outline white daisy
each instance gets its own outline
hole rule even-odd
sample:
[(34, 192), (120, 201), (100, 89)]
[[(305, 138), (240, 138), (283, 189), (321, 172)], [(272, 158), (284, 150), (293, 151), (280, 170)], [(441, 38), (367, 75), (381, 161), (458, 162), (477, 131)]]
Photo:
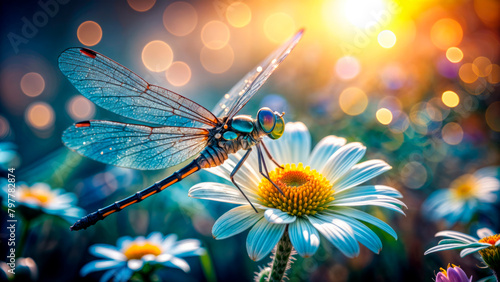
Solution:
[(200, 241), (195, 239), (188, 239), (177, 241), (177, 235), (173, 234), (165, 236), (158, 232), (153, 232), (147, 238), (140, 236), (133, 239), (128, 236), (122, 237), (117, 240), (117, 247), (105, 244), (98, 244), (91, 246), (89, 250), (93, 255), (105, 259), (90, 262), (83, 267), (80, 272), (81, 276), (85, 276), (91, 272), (107, 270), (99, 281), (108, 281), (113, 277), (115, 282), (124, 281), (128, 281), (134, 273), (142, 270), (145, 265), (158, 266), (164, 266), (181, 269), (186, 272), (190, 271), (189, 264), (182, 258), (192, 256), (198, 256), (204, 254), (205, 250), (200, 247)]
[(487, 167), (470, 174), (462, 175), (451, 183), (449, 189), (442, 189), (432, 193), (424, 203), (422, 207), (424, 214), (433, 220), (437, 220), (444, 219), (450, 226), (458, 222), (469, 223), (473, 216), (480, 212), (487, 214), (492, 211), (493, 205), (497, 199), (497, 193), (500, 189), (500, 182), (498, 178), (498, 167)]
[(29, 220), (43, 213), (60, 217), (71, 223), (84, 216), (85, 212), (84, 210), (76, 206), (77, 198), (73, 193), (66, 192), (62, 189), (52, 189), (47, 183), (36, 183), (31, 186), (19, 183), (17, 186), (11, 186), (6, 182), (1, 190), (4, 206), (9, 206), (9, 194), (14, 195), (13, 199), (17, 208), (24, 217)]
[[(189, 192), (190, 197), (232, 203), (241, 205), (232, 209), (220, 217), (213, 226), (212, 235), (217, 239), (223, 239), (250, 229), (246, 245), (250, 258), (257, 261), (269, 254), (287, 230), (292, 245), (301, 256), (308, 257), (316, 252), (320, 243), (319, 232), (344, 254), (349, 257), (357, 256), (360, 252), (358, 241), (377, 254), (381, 250), (382, 244), (379, 238), (365, 223), (373, 224), (397, 239), (396, 233), (390, 226), (379, 219), (356, 208), (366, 206), (379, 206), (404, 214), (400, 207), (405, 205), (399, 199), (402, 195), (393, 188), (381, 185), (357, 186), (392, 168), (382, 160), (370, 160), (358, 164), (367, 149), (359, 142), (346, 144), (346, 139), (333, 136), (324, 137), (311, 153), (311, 137), (307, 127), (302, 123), (287, 123), (284, 135), (274, 142), (266, 138), (265, 143), (279, 164), (284, 164), (284, 169), (277, 167), (268, 160), (269, 176), (281, 189), (286, 196), (281, 195), (276, 188), (259, 174), (257, 154), (253, 152), (235, 176), (236, 181), (259, 212), (255, 212), (238, 190), (234, 186), (207, 182), (194, 185)], [(227, 179), (244, 152), (234, 154), (221, 166), (209, 169), (213, 173)]]

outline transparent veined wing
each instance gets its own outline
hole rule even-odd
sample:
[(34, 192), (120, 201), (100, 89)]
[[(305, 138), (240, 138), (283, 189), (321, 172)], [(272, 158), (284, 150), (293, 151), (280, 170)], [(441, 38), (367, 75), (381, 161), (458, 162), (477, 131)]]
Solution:
[(200, 152), (206, 147), (208, 138), (208, 130), (201, 128), (177, 127), (153, 127), (109, 121), (97, 120), (91, 120), (77, 123), (65, 130), (62, 139), (66, 146), (75, 151), (94, 160), (113, 165), (130, 168), (148, 170), (167, 168), (181, 163)]
[(218, 123), (217, 119), (209, 110), (189, 99), (164, 88), (149, 83), (125, 67), (101, 54), (86, 48), (69, 48), (62, 53), (58, 60), (60, 70), (83, 95), (98, 105), (117, 114), (140, 121), (162, 125), (189, 127), (213, 127)]
[(246, 75), (234, 86), (231, 89), (218, 103), (212, 112), (215, 115), (219, 117), (227, 116), (231, 118), (242, 109), (245, 105), (265, 82), (272, 73), (291, 51), (302, 37), (303, 29), (302, 29), (276, 50), (256, 67)]

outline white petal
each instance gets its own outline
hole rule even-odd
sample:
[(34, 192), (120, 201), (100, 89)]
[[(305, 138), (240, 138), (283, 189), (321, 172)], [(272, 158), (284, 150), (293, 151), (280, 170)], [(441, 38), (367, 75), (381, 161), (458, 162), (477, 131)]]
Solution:
[(359, 246), (355, 238), (354, 233), (352, 229), (348, 224), (341, 220), (332, 217), (320, 216), (316, 215), (314, 216), (306, 216), (309, 220), (317, 230), (345, 255), (351, 258), (359, 255)]
[(134, 271), (137, 271), (143, 268), (144, 262), (142, 260), (136, 259), (131, 259), (133, 260), (129, 260), (127, 263), (128, 268)]
[[(248, 204), (248, 201), (244, 197), (240, 191), (235, 187), (224, 184), (212, 182), (203, 182), (197, 184), (190, 188), (188, 195), (189, 197), (208, 200), (238, 204)], [(249, 193), (245, 193), (253, 203), (254, 196)]]
[(127, 259), (123, 253), (117, 250), (114, 246), (103, 244), (94, 244), (96, 245), (92, 245), (89, 249), (89, 252), (95, 256), (103, 258), (122, 261)]
[(294, 222), (296, 220), (296, 216), (289, 215), (289, 214), (278, 209), (267, 209), (264, 214), (265, 218), (271, 223), (278, 224), (286, 224)]
[(447, 237), (459, 240), (465, 243), (473, 243), (478, 241), (478, 239), (466, 234), (460, 232), (448, 230), (444, 230), (446, 231), (441, 231), (435, 234), (435, 237)]
[(308, 162), (306, 165), (309, 165), (312, 169), (316, 169), (317, 171), (321, 171), (325, 165), (328, 159), (341, 147), (345, 145), (347, 139), (329, 135), (331, 136), (324, 137), (315, 147), (312, 152)]
[(162, 250), (168, 252), (174, 245), (177, 239), (178, 238), (176, 234), (170, 234), (165, 237), (161, 245), (162, 245)]
[(451, 244), (441, 245), (435, 246), (427, 250), (424, 254), (425, 255), (435, 252), (446, 250), (459, 249), (467, 247), (467, 244), (462, 244), (456, 243), (458, 244)]
[(479, 238), (483, 238), (487, 237), (492, 236), (494, 235), (493, 231), (487, 228), (482, 228), (478, 230), (477, 229), (477, 234)]
[(397, 198), (402, 198), (402, 194), (394, 188), (382, 185), (372, 185), (368, 186), (358, 186), (354, 189), (350, 188), (351, 189), (345, 189), (340, 192), (335, 192), (334, 196), (336, 200), (339, 199), (359, 196), (378, 195), (383, 195), (392, 197)]
[(464, 257), (472, 253), (479, 252), (477, 251), (490, 247), (488, 246), (479, 246), (481, 247), (469, 248), (465, 249), (460, 252), (460, 256), (463, 257)]
[(297, 220), (289, 225), (289, 234), (290, 240), (292, 244), (299, 254), (303, 257), (309, 257), (315, 254), (320, 244), (320, 241), (318, 232), (312, 225), (308, 220), (301, 218), (297, 218)]
[(286, 227), (286, 225), (282, 224), (275, 224), (269, 223), (265, 218), (261, 218), (250, 231), (247, 238), (246, 245), (249, 256), (252, 260), (257, 261), (262, 259), (271, 252), (272, 249), (274, 248), (281, 238)]
[(373, 252), (378, 254), (382, 248), (382, 243), (377, 235), (369, 228), (367, 226), (356, 220), (348, 217), (336, 214), (336, 217), (346, 222), (350, 225), (354, 232), (355, 237), (358, 241), (369, 249)]
[(148, 240), (157, 244), (161, 244), (163, 240), (163, 234), (159, 232), (151, 232), (147, 237)]
[(178, 268), (184, 271), (185, 272), (189, 272), (190, 270), (190, 268), (188, 264), (185, 260), (179, 258), (173, 257), (171, 259), (163, 263), (165, 265), (171, 267)]
[(230, 210), (221, 216), (215, 223), (212, 229), (212, 233), (215, 239), (224, 239), (233, 236), (242, 232), (249, 228), (253, 225), (263, 217), (263, 212), (256, 213), (249, 205), (236, 207)]
[(290, 122), (286, 124), (285, 131), (284, 135), (282, 137), (286, 142), (289, 146), (290, 154), (287, 159), (286, 163), (297, 164), (308, 160), (311, 149), (311, 136), (309, 132), (307, 127), (301, 122), (296, 122), (294, 123)]
[(83, 266), (80, 271), (80, 275), (85, 277), (88, 273), (113, 268), (115, 268), (125, 264), (126, 263), (122, 261), (108, 260), (100, 260), (96, 261), (92, 261)]
[(177, 244), (168, 252), (171, 254), (175, 256), (182, 257), (187, 255), (188, 254), (190, 255), (194, 253), (201, 248), (201, 243), (199, 240), (193, 239), (187, 239), (177, 242)]
[(357, 219), (366, 222), (375, 226), (379, 228), (384, 231), (390, 235), (395, 239), (397, 239), (397, 235), (395, 231), (388, 224), (381, 220), (367, 213), (353, 208), (347, 207), (340, 207), (330, 210), (324, 212), (331, 212), (343, 215)]
[(345, 174), (338, 182), (334, 184), (334, 187), (337, 192), (356, 186), (365, 182), (377, 176), (386, 171), (390, 170), (392, 168), (388, 164), (381, 160), (370, 160), (353, 166), (350, 171)]
[(321, 172), (330, 182), (334, 183), (352, 168), (364, 155), (366, 151), (366, 147), (360, 143), (354, 142), (346, 145), (337, 150), (327, 161)]

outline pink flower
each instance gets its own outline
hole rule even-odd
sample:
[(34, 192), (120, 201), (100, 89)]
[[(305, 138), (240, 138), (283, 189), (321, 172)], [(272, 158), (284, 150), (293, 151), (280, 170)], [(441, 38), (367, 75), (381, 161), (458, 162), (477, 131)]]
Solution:
[(439, 272), (436, 276), (436, 282), (471, 282), (472, 280), (472, 276), (468, 279), (466, 273), (458, 266), (452, 265), (451, 267), (449, 264), (447, 270), (441, 268), (441, 272)]

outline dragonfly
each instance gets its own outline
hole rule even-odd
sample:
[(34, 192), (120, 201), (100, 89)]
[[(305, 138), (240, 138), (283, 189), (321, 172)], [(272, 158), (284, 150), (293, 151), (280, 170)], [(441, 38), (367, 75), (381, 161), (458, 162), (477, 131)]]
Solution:
[[(77, 122), (64, 131), (62, 137), (63, 143), (73, 151), (97, 161), (117, 166), (143, 170), (165, 169), (182, 163), (193, 157), (191, 162), (169, 176), (136, 193), (87, 215), (71, 226), (71, 230), (85, 229), (112, 214), (162, 191), (199, 170), (222, 165), (229, 155), (240, 150), (246, 150), (230, 175), (231, 180), (257, 213), (255, 208), (235, 181), (234, 176), (248, 157), (253, 148), (257, 149), (260, 174), (271, 182), (264, 158), (264, 152), (270, 160), (280, 167), (262, 141), (265, 136), (275, 139), (280, 138), (284, 131), (285, 125), (283, 115), (266, 107), (259, 109), (255, 119), (247, 115), (237, 115), (301, 39), (304, 29), (299, 31), (241, 79), (217, 104), (214, 110), (210, 111), (193, 101), (170, 90), (149, 83), (130, 70), (102, 54), (86, 48), (69, 48), (62, 52), (58, 60), (60, 70), (80, 93), (99, 106), (124, 117), (152, 125), (134, 124), (103, 120), (92, 120)], [(277, 184), (272, 183), (282, 193)]]

